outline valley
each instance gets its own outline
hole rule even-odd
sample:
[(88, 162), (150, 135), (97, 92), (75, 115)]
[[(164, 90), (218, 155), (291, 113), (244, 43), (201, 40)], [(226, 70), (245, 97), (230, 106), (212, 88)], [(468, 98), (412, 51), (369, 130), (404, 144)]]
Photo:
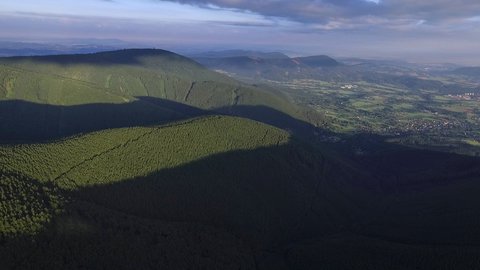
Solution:
[[(90, 54), (0, 58), (0, 257), (6, 269), (401, 269), (475, 269), (480, 265), (478, 183), (480, 176), (478, 102), (468, 89), (475, 83), (466, 79), (438, 88), (440, 80), (392, 77), (351, 68), (327, 56), (291, 59), (278, 53), (228, 52), (229, 56), (242, 58), (246, 68), (217, 73), (188, 58), (164, 50), (134, 49)], [(254, 60), (254, 65), (274, 65), (279, 69), (264, 76), (252, 67), (248, 57), (267, 57), (265, 61)], [(244, 78), (253, 70), (257, 77)], [(345, 80), (355, 73), (357, 80)], [(233, 75), (243, 70), (245, 76)]]
[(478, 107), (480, 103), (474, 98), (463, 98), (464, 95), (452, 95), (430, 90), (421, 90), (413, 91), (408, 89), (392, 86), (384, 86), (362, 82), (358, 82), (351, 88), (321, 81), (308, 86), (301, 82), (294, 81), (290, 83), (268, 82), (283, 88), (297, 98), (296, 102), (314, 109), (327, 117), (325, 129), (342, 134), (363, 133), (380, 135), (407, 145), (422, 146), (429, 148), (444, 149), (448, 148), (453, 151), (461, 151), (475, 155), (477, 149), (468, 147), (464, 142), (469, 139), (476, 140), (480, 139), (480, 121)]
[(465, 154), (478, 155), (479, 149), (466, 141), (478, 141), (480, 137), (480, 116), (478, 95), (480, 95), (480, 86), (472, 77), (458, 76), (459, 70), (442, 71), (430, 70), (424, 67), (400, 62), (386, 63), (358, 59), (354, 62), (347, 62), (336, 66), (324, 65), (317, 68), (311, 68), (300, 66), (290, 67), (276, 63), (258, 64), (245, 69), (237, 63), (231, 63), (231, 59), (219, 58), (214, 63), (198, 59), (214, 69), (220, 69), (230, 76), (249, 83), (269, 86), (283, 91), (293, 99), (296, 104), (313, 109), (325, 117), (322, 127), (324, 132), (317, 133), (321, 140), (338, 141), (355, 134), (370, 134), (380, 136), (389, 141), (409, 146), (444, 151), (454, 151)]

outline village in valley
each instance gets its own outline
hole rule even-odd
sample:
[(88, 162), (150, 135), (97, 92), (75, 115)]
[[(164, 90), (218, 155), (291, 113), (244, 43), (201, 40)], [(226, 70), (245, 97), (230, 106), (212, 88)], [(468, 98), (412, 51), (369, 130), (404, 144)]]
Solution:
[(355, 82), (330, 82), (312, 79), (295, 79), (286, 81), (274, 81), (269, 79), (267, 83), (275, 85), (284, 89), (299, 103), (314, 109), (325, 116), (325, 134), (320, 133), (316, 134), (320, 141), (338, 143), (344, 142), (341, 136), (351, 134), (376, 134), (382, 136), (401, 139), (416, 136), (415, 142), (431, 144), (433, 142), (448, 145), (464, 145), (466, 141), (480, 141), (480, 91), (454, 91), (447, 93), (433, 89), (409, 89), (392, 85), (369, 83), (363, 81)]
[(450, 94), (447, 95), (447, 97), (457, 100), (475, 100), (480, 101), (480, 93), (470, 92), (469, 93), (459, 94), (454, 95)]

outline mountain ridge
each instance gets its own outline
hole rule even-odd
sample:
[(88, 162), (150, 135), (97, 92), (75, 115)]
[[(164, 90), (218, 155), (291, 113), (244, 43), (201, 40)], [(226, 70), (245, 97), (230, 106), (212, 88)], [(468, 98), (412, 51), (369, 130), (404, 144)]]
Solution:
[[(196, 113), (220, 110), (227, 115), (232, 111), (224, 108), (240, 106), (264, 106), (280, 112), (286, 116), (313, 123), (321, 121), (321, 116), (292, 104), (287, 96), (278, 91), (258, 87), (239, 82), (226, 76), (209, 70), (192, 60), (168, 51), (153, 49), (129, 49), (118, 51), (71, 55), (0, 58), (0, 100), (10, 101), (15, 100), (55, 106), (76, 106), (92, 104), (131, 104), (124, 106), (135, 110), (139, 124), (146, 123), (140, 115), (147, 116), (146, 119), (166, 119), (180, 116), (183, 110), (193, 112), (196, 107)], [(160, 105), (153, 100), (167, 100), (188, 106), (171, 106), (170, 111), (164, 109), (165, 101)], [(18, 115), (28, 113), (28, 107), (7, 106)], [(116, 112), (120, 117), (115, 117), (115, 111), (109, 111), (114, 123), (123, 118), (120, 110)], [(270, 120), (258, 114), (253, 116), (257, 121)], [(236, 115), (241, 116), (242, 110), (236, 110)], [(122, 107), (109, 105), (104, 107)], [(83, 114), (78, 110), (77, 115)]]

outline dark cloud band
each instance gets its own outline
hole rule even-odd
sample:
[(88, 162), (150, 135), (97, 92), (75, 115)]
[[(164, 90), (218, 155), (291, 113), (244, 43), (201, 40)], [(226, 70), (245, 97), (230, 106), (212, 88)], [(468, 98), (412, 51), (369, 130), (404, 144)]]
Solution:
[(402, 19), (423, 20), (431, 22), (438, 22), (447, 20), (464, 19), (480, 15), (480, 1), (472, 0), (377, 0), (276, 0), (265, 0), (261, 1), (255, 0), (155, 0), (158, 1), (169, 1), (206, 7), (214, 6), (255, 12), (267, 16), (281, 17), (296, 21), (302, 22), (323, 23), (323, 22), (340, 18), (346, 19), (364, 16), (376, 16), (391, 19)]

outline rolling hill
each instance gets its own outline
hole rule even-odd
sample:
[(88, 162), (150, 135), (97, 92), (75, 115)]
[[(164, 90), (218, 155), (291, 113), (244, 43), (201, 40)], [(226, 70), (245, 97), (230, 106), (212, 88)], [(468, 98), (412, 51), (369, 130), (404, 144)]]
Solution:
[(198, 56), (194, 57), (195, 60), (211, 69), (224, 71), (242, 78), (255, 78), (280, 79), (291, 74), (293, 76), (303, 74), (318, 73), (320, 70), (343, 66), (331, 57), (323, 55), (306, 57), (298, 57), (292, 58), (279, 56), (275, 57), (247, 54), (239, 55), (225, 57), (223, 56), (218, 57), (208, 56)]
[[(364, 161), (366, 169), (371, 164), (398, 164), (395, 172), (385, 169), (383, 179), (376, 185), (374, 179), (368, 179), (375, 189), (363, 187), (358, 181), (366, 181), (361, 172), (333, 160), (280, 129), (247, 119), (224, 116), (204, 116), (158, 126), (134, 127), (103, 130), (45, 143), (5, 144), (0, 147), (0, 189), (2, 218), (0, 222), (0, 255), (7, 268), (23, 269), (40, 268), (57, 269), (85, 267), (91, 269), (167, 268), (184, 269), (200, 267), (220, 269), (275, 269), (282, 267), (289, 269), (348, 269), (362, 265), (360, 269), (405, 267), (409, 269), (417, 267), (455, 265), (459, 270), (478, 266), (478, 219), (474, 217), (477, 212), (478, 170), (450, 176), (455, 167), (478, 168), (476, 159), (449, 156), (453, 165), (443, 163), (446, 159), (433, 153), (424, 160), (432, 169), (426, 172), (422, 163), (415, 167), (395, 159), (397, 155), (375, 163)], [(445, 179), (439, 179), (433, 169), (445, 167)], [(438, 205), (450, 205), (443, 211), (438, 211)], [(397, 261), (406, 256), (409, 261)]]
[[(6, 209), (8, 215), (2, 215), (0, 231), (2, 261), (9, 265), (21, 265), (23, 269), (39, 265), (48, 268), (76, 268), (82, 266), (95, 269), (113, 260), (120, 270), (129, 267), (132, 256), (122, 257), (131, 252), (136, 260), (143, 260), (136, 255), (139, 251), (147, 259), (165, 249), (167, 259), (160, 259), (160, 265), (177, 268), (202, 267), (233, 268), (244, 265), (246, 269), (253, 268), (252, 259), (270, 247), (288, 242), (308, 235), (315, 236), (338, 230), (338, 225), (348, 218), (348, 200), (317, 188), (337, 184), (329, 183), (331, 163), (279, 129), (249, 120), (222, 116), (210, 116), (159, 126), (113, 129), (91, 133), (48, 143), (7, 145), (0, 147), (1, 177), (1, 210)], [(22, 260), (22, 255), (37, 258), (46, 257), (50, 260)], [(32, 245), (22, 237), (49, 240), (37, 241)], [(132, 245), (121, 242), (136, 236)], [(335, 199), (327, 201), (322, 193)], [(107, 255), (102, 249), (106, 246), (110, 247)], [(192, 244), (195, 239), (205, 239)], [(345, 210), (336, 212), (335, 207)], [(104, 255), (109, 259), (101, 260)]]
[[(133, 263), (148, 268), (162, 267), (184, 269), (196, 266), (221, 269), (254, 268), (257, 260), (268, 248), (308, 234), (337, 230), (336, 223), (348, 216), (347, 212), (335, 213), (321, 204), (325, 200), (316, 194), (319, 181), (331, 173), (321, 171), (329, 166), (322, 156), (291, 137), (291, 133), (304, 134), (315, 127), (304, 119), (305, 111), (290, 103), (287, 97), (275, 91), (247, 85), (206, 69), (192, 60), (162, 50), (126, 50), (93, 54), (0, 58), (0, 148), (2, 211), (0, 239), (0, 255), (8, 268), (105, 268), (130, 269)], [(244, 116), (236, 118), (212, 114)], [(347, 203), (339, 196), (338, 205)]]
[[(1, 139), (44, 139), (67, 136), (83, 131), (92, 131), (107, 128), (167, 122), (213, 112), (240, 115), (244, 110), (236, 107), (255, 107), (249, 110), (249, 118), (275, 125), (282, 125), (297, 122), (283, 119), (283, 116), (317, 124), (322, 118), (307, 110), (294, 105), (281, 93), (243, 84), (228, 77), (208, 70), (190, 59), (163, 50), (133, 49), (82, 55), (68, 55), (0, 58), (0, 118), (0, 127), (10, 132), (2, 133)], [(274, 111), (279, 118), (264, 117), (262, 107)], [(298, 126), (280, 126), (284, 128), (305, 132), (307, 124)], [(106, 110), (98, 111), (106, 106)], [(260, 110), (255, 114), (255, 108)]]

